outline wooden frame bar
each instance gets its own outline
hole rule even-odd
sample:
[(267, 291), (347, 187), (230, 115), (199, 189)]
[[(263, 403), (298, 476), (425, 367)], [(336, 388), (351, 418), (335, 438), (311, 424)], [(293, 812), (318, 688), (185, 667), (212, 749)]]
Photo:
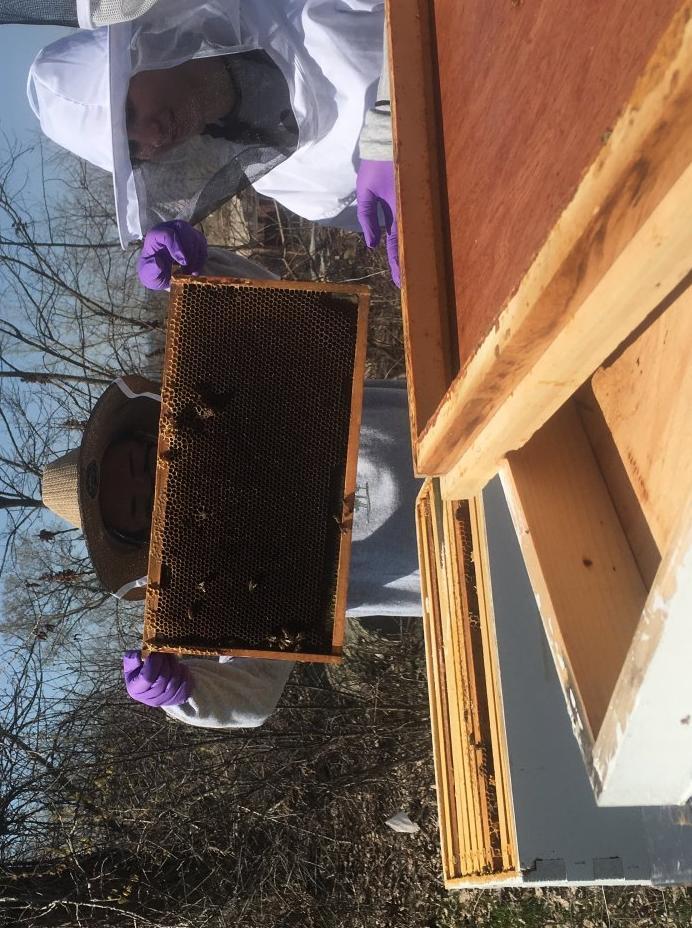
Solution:
[(394, 162), (407, 168), (396, 172), (399, 209), (399, 240), (402, 274), (402, 303), (407, 371), (416, 371), (416, 376), (408, 378), (409, 406), (414, 443), (451, 383), (456, 369), (452, 344), (448, 262), (444, 231), (444, 202), (440, 192), (443, 184), (437, 113), (436, 79), (434, 63), (432, 28), (429, 11), (419, 0), (398, 0), (387, 4), (387, 17), (394, 138)]
[(427, 664), (444, 879), (448, 888), (489, 883), (505, 883), (519, 880), (518, 855), (490, 587), (482, 500), (443, 502), (436, 482), (426, 481), (418, 497), (416, 515), (422, 583)]

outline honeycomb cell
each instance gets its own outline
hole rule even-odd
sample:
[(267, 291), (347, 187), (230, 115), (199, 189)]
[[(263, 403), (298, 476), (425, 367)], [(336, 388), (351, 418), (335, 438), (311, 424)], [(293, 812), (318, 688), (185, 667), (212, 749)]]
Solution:
[(156, 488), (150, 551), (149, 584), (145, 610), (145, 646), (189, 653), (216, 653), (238, 649), (331, 654), (334, 619), (334, 603), (340, 547), (346, 540), (341, 523), (359, 314), (357, 298), (307, 285), (305, 289), (196, 279), (176, 282), (172, 290), (167, 328)]

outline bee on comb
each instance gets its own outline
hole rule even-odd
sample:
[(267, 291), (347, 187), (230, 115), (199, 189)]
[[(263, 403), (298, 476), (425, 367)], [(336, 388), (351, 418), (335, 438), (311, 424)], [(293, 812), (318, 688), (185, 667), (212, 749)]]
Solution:
[(282, 627), (278, 632), (273, 635), (268, 636), (267, 643), (281, 651), (301, 651), (305, 636), (302, 632), (296, 632)]
[(206, 418), (222, 413), (231, 403), (236, 392), (231, 390), (225, 391), (218, 391), (208, 382), (204, 381), (197, 384), (194, 389), (195, 394), (202, 411), (202, 416)]

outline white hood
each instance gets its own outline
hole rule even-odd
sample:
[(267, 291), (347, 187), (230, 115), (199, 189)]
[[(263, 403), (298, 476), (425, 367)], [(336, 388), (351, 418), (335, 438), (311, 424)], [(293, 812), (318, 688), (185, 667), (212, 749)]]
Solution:
[(78, 156), (107, 171), (113, 171), (112, 125), (110, 103), (107, 30), (101, 29), (87, 36), (87, 41), (82, 41), (83, 33), (72, 33), (41, 50), (30, 69), (27, 91), (32, 110), (39, 119), (42, 131), (59, 145), (70, 150)]
[(372, 0), (212, 0), (161, 0), (139, 20), (89, 32), (77, 32), (42, 49), (31, 68), (28, 84), (28, 97), (45, 133), (62, 147), (113, 173), (117, 220), (123, 246), (141, 237), (157, 218), (201, 218), (190, 205), (205, 201), (200, 188), (218, 167), (219, 141), (198, 137), (147, 169), (147, 177), (130, 163), (125, 120), (125, 104), (130, 77), (139, 71), (172, 67), (192, 58), (239, 53), (259, 48), (267, 52), (279, 67), (287, 83), (299, 131), (298, 150), (253, 185), (308, 220), (333, 217), (354, 199), (358, 139), (366, 110), (373, 102), (382, 64), (383, 4)]

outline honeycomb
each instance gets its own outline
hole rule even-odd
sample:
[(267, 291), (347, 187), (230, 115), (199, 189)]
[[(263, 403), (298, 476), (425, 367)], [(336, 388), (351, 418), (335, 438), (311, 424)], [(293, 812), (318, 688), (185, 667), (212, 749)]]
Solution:
[(156, 484), (150, 547), (149, 578), (145, 608), (144, 648), (189, 653), (266, 652), (266, 657), (288, 651), (315, 656), (332, 654), (337, 585), (347, 582), (338, 572), (342, 548), (350, 544), (346, 478), (349, 465), (354, 475), (358, 433), (350, 429), (352, 413), (360, 420), (360, 390), (357, 411), (351, 408), (358, 353), (364, 333), (366, 298), (361, 290), (318, 285), (182, 278), (173, 284), (168, 318)]

